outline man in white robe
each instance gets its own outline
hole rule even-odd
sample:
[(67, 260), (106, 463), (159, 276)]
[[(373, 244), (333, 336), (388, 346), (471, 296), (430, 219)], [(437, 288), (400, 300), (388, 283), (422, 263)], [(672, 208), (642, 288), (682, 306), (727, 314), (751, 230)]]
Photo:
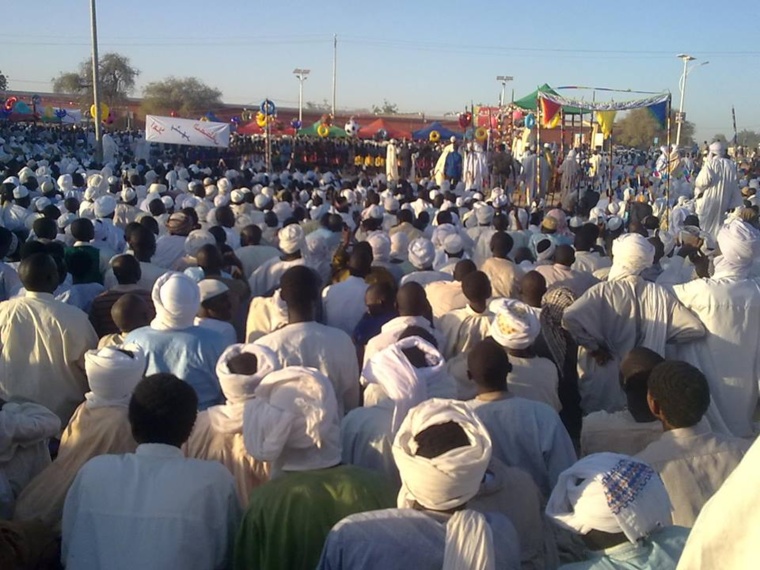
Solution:
[(646, 447), (637, 457), (652, 466), (661, 476), (673, 504), (673, 523), (681, 526), (692, 527), (702, 507), (720, 487), (740, 462), (749, 448), (750, 442), (739, 438), (713, 433), (703, 418), (710, 401), (710, 392), (707, 380), (701, 372), (687, 363), (679, 361), (666, 361), (656, 366), (648, 378), (648, 403), (653, 415), (659, 419), (663, 426), (664, 432), (660, 438)]
[[(678, 356), (700, 369), (708, 379), (712, 399), (722, 420), (733, 434), (740, 437), (751, 437), (754, 431), (753, 417), (758, 400), (758, 383), (760, 379), (760, 282), (750, 276), (751, 267), (760, 252), (760, 232), (746, 222), (735, 219), (721, 229), (717, 238), (721, 254), (715, 261), (715, 271), (710, 278), (695, 280), (673, 287), (673, 293), (684, 306), (696, 313), (707, 329), (707, 334), (703, 339), (678, 347)], [(711, 424), (715, 420), (708, 411)]]
[(739, 187), (736, 167), (731, 159), (724, 157), (724, 148), (721, 142), (715, 142), (710, 145), (710, 151), (695, 182), (696, 212), (700, 222), (700, 227), (715, 238), (724, 220), (726, 212), (742, 205), (742, 198)]
[(545, 404), (524, 399), (510, 394), (507, 387), (507, 377), (509, 369), (509, 360), (502, 347), (491, 340), (485, 340), (476, 346), (470, 353), (468, 361), (468, 373), (478, 390), (478, 395), (467, 403), (487, 427), (493, 442), (494, 456), (507, 465), (522, 469), (530, 474), (544, 495), (548, 496), (562, 471), (571, 466), (577, 460), (572, 441), (558, 415), (552, 408)]
[(366, 310), (365, 295), (369, 286), (364, 278), (371, 272), (373, 259), (372, 253), (365, 248), (355, 248), (351, 253), (348, 262), (349, 275), (345, 280), (327, 287), (322, 291), (322, 301), (325, 324), (342, 330), (347, 334), (351, 336)]
[(613, 242), (613, 264), (607, 280), (594, 286), (564, 311), (563, 326), (579, 344), (579, 387), (582, 408), (585, 413), (601, 410), (616, 411), (625, 407), (625, 398), (619, 384), (618, 372), (620, 359), (636, 346), (643, 346), (663, 355), (667, 343), (689, 342), (705, 336), (705, 328), (696, 316), (683, 306), (663, 287), (643, 280), (639, 274), (654, 262), (654, 246), (640, 234), (625, 234)]
[(480, 142), (474, 142), (469, 146), (465, 156), (464, 165), (464, 176), (465, 188), (468, 190), (482, 191), (485, 182), (488, 176), (488, 168), (487, 159)]
[(477, 270), (475, 264), (470, 260), (461, 260), (455, 265), (453, 273), (454, 281), (435, 281), (425, 286), (425, 292), (432, 309), (434, 318), (439, 318), (451, 311), (463, 308), (467, 305), (467, 300), (462, 290), (462, 282), (465, 277)]
[(451, 281), (452, 277), (450, 274), (435, 270), (433, 265), (436, 255), (435, 247), (431, 241), (425, 238), (417, 238), (409, 244), (408, 251), (409, 262), (414, 266), (415, 271), (407, 274), (400, 281), (400, 286), (410, 282), (415, 282), (424, 286), (435, 281)]
[(190, 435), (197, 414), (198, 400), (194, 390), (186, 383), (170, 375), (162, 374), (148, 377), (137, 386), (130, 402), (130, 422), (135, 440), (140, 444), (134, 454), (99, 456), (88, 461), (79, 472), (66, 498), (63, 516), (62, 560), (68, 570), (99, 568), (125, 569), (130, 568), (224, 568), (231, 562), (231, 549), (240, 521), (241, 512), (232, 477), (225, 467), (218, 463), (185, 458), (180, 448)]
[(355, 348), (349, 335), (339, 329), (318, 323), (315, 319), (316, 305), (319, 301), (319, 278), (313, 270), (303, 265), (289, 268), (282, 276), (281, 298), (287, 304), (288, 316), (288, 325), (258, 339), (255, 344), (267, 347), (274, 351), (284, 366), (304, 366), (316, 368), (332, 382), (337, 399), (340, 417), (359, 405), (360, 388), (359, 381), (359, 372)]
[(387, 145), (386, 150), (386, 163), (385, 161), (387, 183), (390, 184), (398, 182), (399, 178), (398, 165), (398, 151), (395, 140), (391, 140)]
[(612, 261), (609, 257), (603, 257), (596, 251), (591, 250), (596, 244), (599, 234), (599, 228), (595, 224), (585, 223), (577, 232), (574, 240), (575, 254), (575, 261), (572, 265), (572, 269), (592, 274), (597, 271), (611, 267)]
[(278, 287), (282, 276), (289, 268), (305, 264), (303, 252), (306, 246), (303, 229), (297, 224), (291, 224), (278, 231), (279, 247), (283, 254), (279, 257), (271, 258), (261, 264), (252, 274), (249, 279), (249, 285), (253, 297), (266, 295)]
[(569, 245), (557, 245), (553, 258), (553, 263), (551, 264), (537, 266), (535, 270), (545, 278), (547, 290), (553, 287), (566, 287), (571, 290), (576, 297), (579, 297), (594, 285), (599, 282), (591, 273), (575, 270), (572, 267), (575, 262), (575, 254), (573, 248)]
[(581, 169), (576, 157), (576, 149), (571, 149), (565, 159), (560, 166), (559, 171), (561, 174), (561, 190), (560, 199), (563, 210), (572, 211), (578, 200), (577, 190), (580, 176)]
[(450, 142), (443, 149), (438, 159), (432, 172), (432, 176), (434, 179), (437, 186), (442, 186), (446, 178), (445, 169), (446, 160), (450, 152), (458, 152), (456, 149), (456, 138), (452, 136)]
[(83, 401), (87, 387), (83, 359), (85, 352), (97, 346), (98, 338), (86, 314), (79, 309), (55, 300), (52, 295), (59, 283), (59, 276), (56, 264), (46, 253), (36, 253), (24, 259), (19, 266), (19, 275), (27, 295), (0, 303), (0, 397), (7, 399), (24, 398), (40, 404), (58, 415), (62, 424), (67, 423), (75, 409)]
[(490, 240), (490, 249), (492, 256), (484, 261), (480, 266), (481, 270), (488, 276), (493, 288), (493, 294), (498, 297), (517, 298), (520, 291), (520, 282), (524, 273), (508, 256), (514, 245), (512, 237), (506, 232), (497, 231), (493, 234)]

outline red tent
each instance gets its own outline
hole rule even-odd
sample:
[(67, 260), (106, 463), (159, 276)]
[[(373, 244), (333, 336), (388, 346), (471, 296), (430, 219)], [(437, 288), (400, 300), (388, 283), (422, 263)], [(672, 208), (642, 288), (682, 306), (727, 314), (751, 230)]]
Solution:
[(252, 121), (243, 125), (242, 125), (237, 128), (236, 133), (242, 135), (258, 135), (263, 133), (263, 129), (257, 125), (256, 121)]
[(383, 128), (388, 134), (388, 138), (403, 139), (411, 139), (411, 133), (387, 124), (383, 118), (379, 118), (365, 126), (361, 126), (358, 134), (359, 138), (367, 139), (372, 138)]

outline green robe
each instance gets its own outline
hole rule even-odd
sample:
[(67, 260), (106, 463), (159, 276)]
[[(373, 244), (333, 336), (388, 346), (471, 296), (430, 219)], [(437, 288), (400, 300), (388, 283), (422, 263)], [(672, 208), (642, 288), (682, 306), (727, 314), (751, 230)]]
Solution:
[(395, 507), (397, 495), (388, 481), (380, 474), (354, 466), (342, 465), (328, 469), (286, 473), (255, 489), (251, 495), (248, 508), (237, 536), (234, 555), (234, 570), (311, 570), (317, 566), (326, 537), (333, 526), (344, 517), (357, 513)]

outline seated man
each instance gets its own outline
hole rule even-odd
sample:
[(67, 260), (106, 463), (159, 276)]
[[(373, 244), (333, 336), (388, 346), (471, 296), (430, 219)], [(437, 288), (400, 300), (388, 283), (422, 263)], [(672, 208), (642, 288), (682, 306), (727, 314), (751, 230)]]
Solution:
[(484, 426), (465, 403), (434, 399), (425, 402), (412, 409), (403, 422), (394, 440), (393, 453), (401, 475), (402, 487), (398, 502), (400, 508), (357, 514), (347, 517), (334, 526), (327, 538), (318, 569), (366, 569), (413, 568), (421, 570), (447, 568), (520, 568), (519, 543), (513, 526), (504, 515), (489, 513), (485, 515), (467, 508), (467, 502), (478, 493), (491, 457), (490, 439)]
[(306, 245), (303, 230), (299, 225), (294, 223), (280, 229), (277, 235), (279, 242), (279, 248), (283, 254), (279, 257), (271, 258), (263, 262), (251, 275), (248, 282), (252, 296), (260, 296), (268, 294), (279, 287), (281, 278), (286, 271), (295, 266), (299, 266), (305, 263), (302, 253)]
[(289, 324), (255, 341), (259, 345), (267, 347), (276, 353), (283, 365), (313, 367), (321, 371), (333, 384), (341, 417), (347, 412), (359, 405), (359, 369), (353, 344), (349, 336), (342, 330), (316, 322), (316, 311), (319, 301), (319, 278), (313, 270), (305, 266), (295, 266), (287, 270), (282, 276), (281, 296), (287, 307)]
[(152, 301), (148, 304), (142, 296), (131, 293), (127, 293), (118, 299), (111, 308), (111, 318), (115, 325), (118, 332), (106, 335), (101, 338), (98, 343), (98, 348), (103, 348), (107, 346), (117, 346), (123, 344), (128, 335), (133, 331), (142, 327), (149, 326), (152, 319), (155, 318), (155, 312)]
[(557, 245), (553, 258), (553, 263), (548, 265), (538, 265), (535, 270), (543, 275), (546, 281), (547, 289), (558, 286), (569, 288), (578, 298), (599, 281), (590, 273), (582, 271), (577, 271), (572, 268), (575, 259), (575, 255), (572, 245)]
[(236, 569), (265, 568), (312, 569), (316, 566), (327, 534), (334, 524), (349, 514), (390, 507), (395, 503), (394, 492), (382, 476), (358, 467), (341, 465), (340, 417), (333, 387), (330, 381), (316, 369), (297, 366), (291, 366), (267, 375), (255, 391), (255, 397), (246, 403), (243, 420), (243, 438), (247, 452), (257, 460), (270, 462), (273, 478), (268, 482), (254, 489), (236, 541), (234, 565)]
[(239, 499), (243, 507), (247, 506), (251, 490), (269, 479), (269, 466), (264, 462), (256, 460), (247, 453), (243, 441), (243, 413), (246, 402), (253, 397), (255, 390), (266, 375), (282, 367), (275, 354), (267, 348), (252, 344), (233, 344), (221, 355), (216, 368), (220, 383), (227, 402), (199, 413), (192, 433), (185, 448), (188, 457), (222, 462), (234, 476)]
[(146, 365), (145, 354), (135, 345), (124, 345), (88, 351), (85, 356), (85, 367), (90, 390), (85, 396), (87, 400), (78, 407), (63, 433), (56, 460), (37, 476), (20, 495), (13, 519), (26, 521), (39, 520), (51, 527), (59, 530), (66, 495), (78, 471), (90, 459), (99, 455), (133, 453), (137, 446), (130, 429), (128, 418), (128, 404), (135, 387), (143, 377)]
[(475, 396), (477, 390), (467, 376), (467, 356), (471, 348), (488, 336), (494, 314), (488, 309), (488, 301), (492, 293), (491, 284), (486, 274), (480, 271), (476, 271), (466, 276), (462, 283), (462, 290), (468, 302), (467, 307), (449, 312), (441, 318), (439, 323), (444, 339), (442, 353), (447, 362), (447, 370), (457, 381), (459, 386), (458, 397), (464, 400)]
[(74, 248), (73, 252), (66, 256), (66, 266), (72, 281), (72, 285), (62, 294), (58, 298), (60, 301), (76, 307), (87, 313), (89, 313), (93, 300), (100, 294), (104, 292), (104, 288), (102, 284), (96, 281), (90, 281), (89, 273), (94, 262), (90, 256), (80, 248)]
[(229, 346), (237, 342), (237, 334), (231, 322), (233, 313), (232, 306), (232, 293), (226, 284), (216, 279), (202, 279), (198, 284), (200, 295), (200, 306), (198, 314), (194, 321), (195, 326), (215, 331), (223, 335), (225, 346)]
[(687, 363), (678, 361), (666, 361), (653, 368), (648, 381), (648, 401), (651, 412), (662, 424), (664, 432), (660, 438), (645, 448), (637, 457), (651, 465), (661, 476), (673, 504), (673, 522), (689, 528), (693, 525), (702, 507), (721, 486), (741, 461), (750, 444), (745, 440), (712, 432), (703, 417), (710, 404), (710, 395), (708, 383), (702, 372)]
[(402, 278), (400, 282), (402, 286), (407, 283), (412, 282), (416, 282), (423, 286), (436, 281), (451, 281), (452, 275), (434, 270), (433, 265), (436, 253), (435, 247), (431, 241), (425, 238), (417, 238), (409, 244), (408, 251), (410, 263), (414, 266), (415, 270)]
[(215, 331), (193, 325), (200, 306), (200, 294), (198, 286), (191, 278), (183, 274), (170, 272), (163, 275), (156, 281), (152, 293), (156, 316), (149, 326), (132, 331), (124, 341), (141, 347), (147, 356), (148, 362), (146, 374), (167, 373), (173, 374), (187, 382), (196, 390), (201, 410), (221, 402), (222, 396), (215, 370), (216, 362), (226, 347), (224, 336)]
[(146, 378), (137, 385), (129, 404), (129, 419), (134, 438), (139, 444), (135, 454), (95, 456), (81, 468), (66, 498), (63, 515), (62, 561), (68, 570), (100, 568), (176, 568), (204, 570), (227, 567), (233, 538), (240, 521), (240, 510), (232, 475), (219, 463), (185, 458), (180, 448), (188, 439), (197, 415), (198, 397), (189, 384), (169, 374), (157, 374)]
[(631, 457), (610, 453), (599, 453), (583, 458), (561, 474), (548, 502), (546, 513), (556, 524), (580, 534), (589, 550), (586, 561), (562, 566), (565, 570), (675, 570), (688, 535), (688, 529), (671, 525), (670, 509), (671, 505), (667, 492), (660, 479), (650, 466)]
[(483, 422), (491, 435), (494, 456), (509, 466), (522, 469), (531, 475), (545, 496), (549, 495), (560, 473), (576, 461), (576, 454), (571, 440), (557, 413), (548, 405), (514, 396), (508, 392), (507, 378), (510, 367), (508, 358), (502, 347), (492, 340), (488, 339), (478, 344), (470, 353), (468, 359), (468, 374), (478, 390), (478, 396), (467, 403)]
[(536, 356), (533, 346), (541, 330), (538, 311), (524, 303), (516, 300), (498, 299), (491, 303), (490, 307), (495, 316), (490, 327), (490, 335), (508, 354), (511, 370), (507, 378), (508, 391), (516, 396), (544, 403), (559, 412), (562, 408), (558, 394), (558, 373), (555, 364), (549, 359)]
[(492, 256), (482, 263), (481, 269), (490, 279), (493, 287), (495, 296), (509, 298), (518, 298), (520, 291), (520, 281), (524, 272), (508, 257), (513, 247), (513, 239), (508, 233), (500, 231), (493, 234), (490, 244)]
[(462, 290), (462, 283), (465, 277), (477, 270), (475, 264), (472, 260), (466, 259), (458, 262), (454, 267), (453, 273), (454, 281), (435, 281), (425, 286), (425, 292), (432, 308), (434, 318), (440, 318), (448, 312), (466, 307), (467, 300)]
[(662, 434), (662, 426), (652, 414), (647, 403), (647, 390), (648, 378), (655, 366), (664, 361), (663, 357), (647, 348), (639, 347), (629, 352), (623, 359), (620, 366), (621, 384), (627, 400), (627, 409), (617, 412), (596, 411), (584, 417), (581, 434), (581, 455), (587, 455), (604, 451), (628, 455), (634, 455), (640, 452)]
[(388, 283), (379, 283), (369, 286), (364, 297), (366, 311), (354, 329), (352, 339), (356, 345), (358, 361), (362, 363), (365, 348), (370, 339), (379, 334), (383, 326), (397, 316), (395, 301), (396, 290)]
[(348, 262), (349, 275), (344, 280), (327, 287), (322, 291), (322, 300), (324, 320), (328, 326), (338, 328), (351, 335), (365, 311), (365, 296), (368, 286), (365, 279), (371, 271), (373, 259), (371, 249), (363, 247), (355, 247), (351, 253)]

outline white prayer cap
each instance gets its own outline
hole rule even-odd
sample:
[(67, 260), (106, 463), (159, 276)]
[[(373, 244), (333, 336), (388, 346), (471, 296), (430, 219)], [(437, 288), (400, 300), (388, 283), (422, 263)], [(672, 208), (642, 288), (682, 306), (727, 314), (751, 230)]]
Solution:
[[(497, 208), (502, 208), (508, 205), (508, 197), (505, 195), (500, 195), (496, 197), (495, 197), (492, 202), (494, 207)], [(518, 214), (519, 216), (519, 212), (518, 210)]]
[(282, 223), (291, 217), (293, 213), (293, 210), (290, 204), (286, 202), (279, 202), (275, 204), (272, 210), (277, 217), (279, 222)]
[(474, 205), (473, 209), (477, 222), (482, 225), (486, 225), (491, 223), (493, 219), (494, 215), (494, 209), (486, 203), (479, 202)]
[(570, 218), (569, 223), (569, 227), (572, 229), (577, 229), (583, 226), (584, 224), (583, 219), (578, 216), (574, 216)]
[(242, 204), (245, 199), (245, 195), (243, 191), (239, 189), (235, 189), (230, 194), (230, 200), (232, 204)]
[(280, 229), (277, 235), (280, 249), (287, 254), (293, 254), (296, 252), (301, 250), (304, 244), (304, 233), (302, 228), (297, 224), (291, 224), (281, 229)]
[(431, 190), (428, 196), (430, 201), (436, 200), (434, 199), (442, 193), (437, 190)]
[(671, 501), (659, 475), (647, 464), (629, 456), (612, 453), (597, 453), (586, 456), (561, 473), (547, 503), (546, 514), (561, 526), (583, 535), (595, 530), (612, 534), (623, 533), (633, 545), (657, 530), (671, 525)]
[(408, 255), (408, 245), (409, 243), (407, 234), (400, 232), (396, 232), (390, 237), (391, 247), (390, 255), (392, 259), (407, 259)]
[(654, 260), (655, 250), (653, 245), (643, 236), (637, 233), (623, 235), (614, 240), (612, 246), (612, 265), (608, 277), (608, 281), (638, 275), (645, 269), (652, 266)]
[(446, 254), (450, 255), (454, 255), (459, 254), (463, 251), (464, 247), (464, 243), (462, 237), (458, 234), (451, 234), (446, 237), (443, 243), (443, 247)]
[(230, 201), (230, 196), (227, 194), (220, 194), (215, 197), (213, 202), (215, 207), (219, 208), (220, 207), (228, 205)]
[[(267, 347), (251, 343), (252, 344), (234, 344), (228, 347), (221, 355), (216, 366), (216, 373), (223, 393), (228, 403), (238, 403), (252, 398), (262, 379), (272, 372), (281, 368), (279, 360), (275, 352)], [(242, 354), (251, 354), (257, 358), (257, 371), (251, 375), (233, 373), (229, 369), (229, 361)]]
[(77, 219), (77, 215), (71, 212), (66, 212), (68, 213), (63, 214), (58, 218), (57, 223), (59, 229), (63, 229), (69, 226), (73, 221)]
[(271, 199), (274, 195), (274, 191), (269, 187), (264, 187), (261, 189), (261, 193)]
[[(488, 431), (474, 412), (463, 402), (440, 399), (430, 399), (411, 409), (407, 414), (393, 442), (392, 452), (402, 480), (402, 486), (398, 499), (398, 508), (410, 508), (415, 501), (425, 508), (436, 511), (450, 510), (463, 505), (477, 494), (490, 459), (492, 446)], [(419, 447), (416, 436), (428, 428), (453, 421), (463, 429), (470, 445), (455, 448), (437, 457), (427, 458), (417, 455)]]
[[(613, 215), (617, 215), (620, 210), (620, 205), (616, 202), (610, 202), (607, 206), (607, 212)], [(631, 194), (633, 192), (631, 191), (628, 193)], [(630, 195), (626, 198), (629, 199)]]
[(244, 444), (249, 454), (258, 460), (271, 462), (275, 471), (303, 471), (329, 468), (338, 465), (341, 459), (340, 421), (336, 396), (331, 381), (316, 369), (298, 366), (291, 366), (271, 373), (264, 377), (255, 391), (255, 397), (245, 403), (243, 435)]
[(713, 143), (709, 145), (709, 150), (711, 154), (716, 155), (722, 155), (724, 151), (724, 146), (722, 142), (718, 141), (714, 141)]
[(422, 270), (431, 267), (435, 256), (435, 248), (432, 242), (425, 238), (417, 238), (408, 245), (408, 259), (413, 266), (419, 270)]
[(159, 194), (164, 193), (168, 190), (167, 189), (166, 185), (161, 184), (157, 183), (151, 183), (148, 189), (148, 193), (152, 193)]
[(136, 191), (132, 188), (124, 188), (120, 194), (122, 202), (126, 203), (130, 202), (136, 198)]
[(366, 240), (370, 245), (372, 249), (373, 259), (374, 262), (388, 262), (391, 254), (391, 241), (386, 234), (379, 232), (374, 232)]
[(606, 226), (609, 231), (613, 232), (617, 231), (621, 228), (623, 224), (623, 219), (618, 216), (611, 216), (606, 222)]
[(364, 210), (362, 217), (363, 220), (372, 219), (383, 219), (383, 212), (381, 208), (376, 205), (372, 205)]
[(116, 206), (116, 201), (114, 197), (110, 195), (104, 195), (96, 199), (94, 203), (94, 208), (95, 216), (99, 218), (104, 218), (114, 213)]
[(257, 194), (254, 199), (254, 205), (257, 209), (262, 210), (269, 203), (269, 199), (266, 195), (262, 194)]
[(399, 206), (399, 201), (392, 196), (386, 196), (383, 200), (383, 207), (386, 211), (391, 212), (398, 210)]
[(533, 345), (541, 330), (538, 311), (523, 302), (511, 299), (496, 299), (490, 303), (489, 308), (495, 315), (490, 328), (490, 334), (500, 345), (510, 349), (524, 349)]
[(34, 177), (34, 173), (27, 165), (19, 171), (18, 175), (19, 181), (24, 185), (29, 179)]
[(47, 193), (51, 192), (55, 190), (55, 186), (51, 180), (46, 180), (41, 183), (40, 188), (41, 192), (46, 193)]
[(106, 185), (105, 180), (101, 174), (93, 174), (88, 177), (87, 182), (87, 188), (93, 188), (99, 191)]
[(217, 182), (217, 188), (220, 194), (225, 194), (230, 191), (231, 185), (227, 178), (220, 178)]
[(44, 208), (52, 204), (51, 200), (48, 198), (43, 196), (37, 198), (34, 202), (34, 207), (38, 212), (42, 212)]
[(200, 293), (197, 283), (190, 277), (181, 273), (167, 272), (158, 278), (152, 289), (152, 298), (156, 312), (156, 316), (150, 324), (153, 329), (165, 331), (180, 330), (193, 326), (195, 317), (200, 307)]
[(664, 251), (664, 256), (666, 257), (672, 252), (675, 247), (676, 243), (675, 236), (670, 232), (666, 230), (657, 230), (656, 235), (663, 245)]
[(214, 279), (201, 279), (198, 283), (201, 303), (230, 291), (229, 287), (221, 281)]
[(205, 185), (204, 189), (206, 198), (213, 198), (217, 193), (217, 188), (215, 185), (211, 184), (212, 185)]
[(90, 391), (85, 395), (87, 407), (120, 406), (127, 406), (134, 389), (143, 377), (147, 364), (146, 356), (142, 349), (136, 344), (128, 344), (119, 346), (111, 346), (87, 351), (84, 356), (86, 373)]
[(447, 237), (459, 233), (454, 225), (448, 223), (444, 223), (437, 226), (432, 233), (431, 240), (434, 246), (439, 248), (444, 246), (443, 244)]
[(205, 177), (203, 181), (203, 186), (206, 187), (213, 185), (214, 183), (213, 179), (209, 177)]

